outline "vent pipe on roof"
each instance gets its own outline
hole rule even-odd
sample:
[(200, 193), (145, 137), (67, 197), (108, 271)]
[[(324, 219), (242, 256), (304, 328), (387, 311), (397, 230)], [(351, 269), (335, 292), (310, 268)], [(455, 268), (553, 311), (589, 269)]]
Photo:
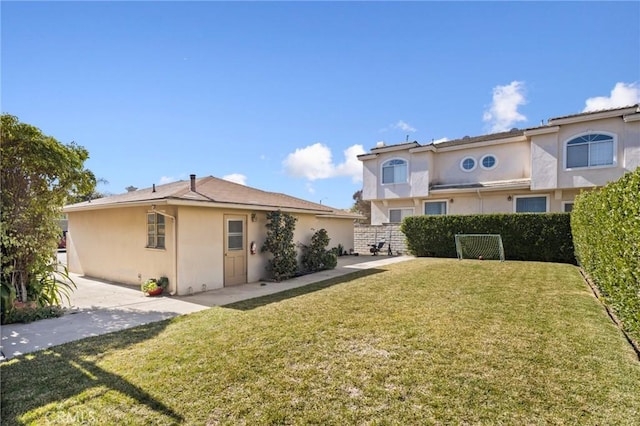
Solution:
[(190, 177), (190, 189), (192, 192), (196, 192), (196, 176), (195, 174), (191, 174)]
[(152, 193), (155, 193), (156, 192), (156, 188), (155, 184), (156, 183), (152, 184)]

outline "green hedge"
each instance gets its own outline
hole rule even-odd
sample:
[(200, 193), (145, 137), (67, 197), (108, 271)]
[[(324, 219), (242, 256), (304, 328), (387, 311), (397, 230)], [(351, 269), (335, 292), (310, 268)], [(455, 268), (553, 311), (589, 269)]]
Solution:
[(506, 259), (571, 263), (576, 264), (570, 226), (570, 218), (568, 213), (549, 213), (547, 214), (499, 214), (424, 216), (411, 216), (404, 219), (401, 228), (407, 239), (408, 251), (417, 256), (456, 257), (454, 234), (501, 234)]
[(640, 167), (633, 172), (628, 173), (619, 180), (595, 191), (581, 193), (576, 199), (572, 215), (571, 223), (576, 249), (576, 255), (581, 265), (600, 290), (606, 301), (636, 341), (640, 342)]

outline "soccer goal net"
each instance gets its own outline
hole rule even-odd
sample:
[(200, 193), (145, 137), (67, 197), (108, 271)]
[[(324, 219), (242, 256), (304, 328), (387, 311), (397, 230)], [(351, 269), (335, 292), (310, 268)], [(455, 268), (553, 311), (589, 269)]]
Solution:
[(504, 251), (501, 236), (498, 234), (455, 234), (455, 241), (458, 259), (478, 259), (497, 260), (504, 261)]

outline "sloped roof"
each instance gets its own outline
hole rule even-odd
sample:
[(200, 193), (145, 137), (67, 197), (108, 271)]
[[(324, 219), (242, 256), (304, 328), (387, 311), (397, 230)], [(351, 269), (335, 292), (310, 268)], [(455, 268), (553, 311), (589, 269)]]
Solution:
[(626, 106), (616, 108), (604, 109), (591, 111), (578, 113), (551, 118), (547, 121), (551, 122), (555, 120), (561, 120), (570, 118), (587, 116), (591, 115), (595, 115), (600, 113), (607, 112), (621, 111), (629, 109), (634, 109), (632, 108), (638, 109), (640, 108), (640, 104), (634, 104)]
[(359, 218), (359, 215), (338, 209), (275, 192), (270, 192), (231, 182), (211, 176), (195, 179), (195, 191), (191, 191), (191, 181), (184, 180), (129, 192), (65, 206), (64, 211), (76, 211), (80, 210), (116, 207), (165, 200), (169, 202), (175, 201), (203, 203), (203, 205), (222, 206), (227, 205), (234, 208), (247, 208), (294, 210), (308, 211), (315, 214)]
[(470, 144), (487, 141), (491, 141), (515, 137), (521, 136), (525, 133), (523, 129), (517, 129), (515, 128), (510, 131), (477, 136), (469, 137), (471, 136), (466, 136), (462, 138), (451, 140), (435, 143), (431, 143), (427, 145), (433, 145), (437, 148), (442, 148), (446, 147)]
[(548, 119), (547, 124), (523, 129), (514, 128), (509, 131), (475, 136), (466, 136), (459, 138), (442, 142), (423, 144), (416, 142), (409, 143), (405, 142), (372, 148), (369, 153), (359, 155), (358, 158), (365, 159), (368, 155), (382, 152), (414, 147), (433, 147), (436, 151), (440, 148), (444, 148), (490, 141), (496, 141), (525, 135), (525, 132), (537, 129), (543, 129), (555, 124), (555, 122), (568, 119), (584, 117), (586, 121), (592, 117), (589, 116), (597, 116), (603, 113), (614, 113), (618, 112), (621, 115), (627, 112), (640, 112), (640, 104), (629, 105), (629, 106), (593, 111), (579, 113), (552, 118)]

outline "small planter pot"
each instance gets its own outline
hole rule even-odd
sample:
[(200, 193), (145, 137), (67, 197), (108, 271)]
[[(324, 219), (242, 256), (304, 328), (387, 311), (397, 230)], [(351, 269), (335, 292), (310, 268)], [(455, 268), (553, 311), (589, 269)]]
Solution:
[(158, 288), (151, 290), (146, 293), (147, 296), (156, 296), (162, 294), (163, 290), (163, 288), (162, 287), (158, 287)]

